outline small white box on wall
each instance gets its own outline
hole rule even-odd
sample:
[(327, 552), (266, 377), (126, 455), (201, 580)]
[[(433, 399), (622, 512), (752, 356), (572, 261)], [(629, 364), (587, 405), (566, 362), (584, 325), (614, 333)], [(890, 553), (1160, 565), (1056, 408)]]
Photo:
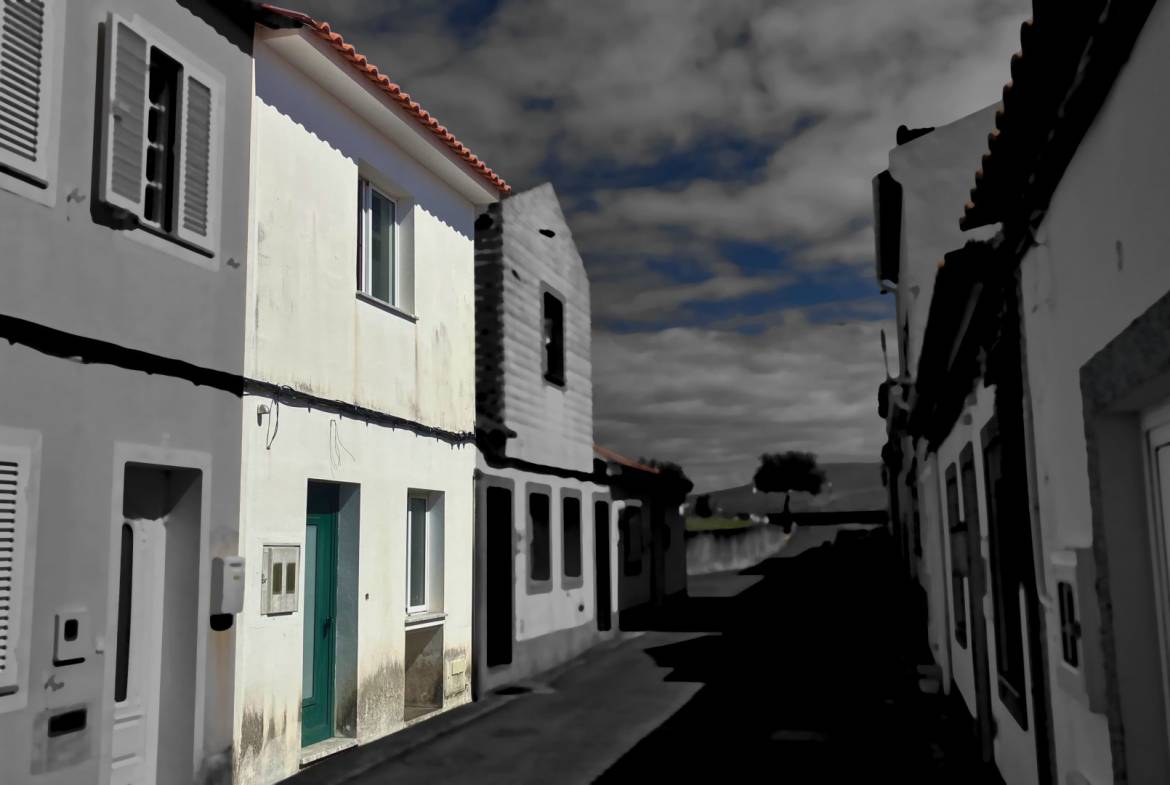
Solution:
[(299, 561), (300, 547), (296, 545), (264, 545), (262, 562), (263, 570), (261, 577), (261, 614), (268, 615), (291, 613), (298, 610), (298, 592), (301, 573)]

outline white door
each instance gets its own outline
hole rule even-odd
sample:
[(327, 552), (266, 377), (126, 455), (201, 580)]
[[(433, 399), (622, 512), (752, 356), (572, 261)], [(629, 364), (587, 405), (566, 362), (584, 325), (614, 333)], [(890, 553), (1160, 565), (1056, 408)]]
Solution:
[(160, 678), (163, 620), (164, 576), (166, 531), (163, 520), (134, 519), (125, 521), (120, 530), (121, 544), (118, 561), (112, 567), (119, 577), (115, 658), (113, 728), (110, 785), (150, 785), (156, 781), (158, 740)]

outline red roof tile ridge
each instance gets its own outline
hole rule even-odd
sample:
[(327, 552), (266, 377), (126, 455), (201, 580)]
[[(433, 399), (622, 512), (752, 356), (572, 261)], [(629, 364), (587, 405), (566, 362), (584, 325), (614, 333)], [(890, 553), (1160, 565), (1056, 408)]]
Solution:
[(606, 459), (643, 471), (656, 474), (660, 473), (659, 469), (628, 458), (614, 451), (594, 443), (594, 451), (599, 455)]
[(414, 116), (418, 122), (437, 136), (457, 155), (467, 162), (479, 175), (485, 179), (503, 195), (509, 194), (512, 189), (510, 185), (475, 155), (430, 113), (425, 110), (385, 74), (383, 74), (338, 33), (334, 32), (328, 23), (316, 19), (302, 12), (284, 8), (264, 2), (262, 9), (300, 23), (312, 29), (316, 35), (326, 41), (359, 71), (402, 107)]

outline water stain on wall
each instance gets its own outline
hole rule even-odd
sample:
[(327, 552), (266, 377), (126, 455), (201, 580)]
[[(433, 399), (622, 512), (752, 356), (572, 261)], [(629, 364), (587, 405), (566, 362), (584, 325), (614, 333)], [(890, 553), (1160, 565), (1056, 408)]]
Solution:
[(361, 729), (361, 738), (374, 738), (389, 733), (403, 722), (405, 668), (401, 662), (392, 660), (385, 662), (372, 673), (361, 679), (357, 694), (357, 726)]

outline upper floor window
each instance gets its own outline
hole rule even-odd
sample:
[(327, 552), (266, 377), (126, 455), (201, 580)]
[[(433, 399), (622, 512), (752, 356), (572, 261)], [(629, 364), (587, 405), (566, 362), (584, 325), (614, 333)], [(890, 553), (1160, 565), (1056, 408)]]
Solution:
[(43, 190), (50, 180), (49, 153), (55, 103), (52, 93), (59, 64), (60, 26), (64, 16), (64, 4), (59, 0), (0, 0), (0, 172)]
[(111, 14), (107, 25), (106, 82), (104, 107), (101, 200), (135, 217), (139, 226), (213, 254), (218, 240), (218, 165), (222, 132), (222, 81), (211, 76), (210, 70), (168, 37), (136, 18), (133, 23)]
[(543, 331), (544, 379), (559, 386), (565, 385), (564, 314), (563, 302), (551, 292), (545, 291), (543, 295)]
[(360, 182), (359, 193), (360, 202), (359, 221), (359, 268), (358, 273), (359, 291), (382, 302), (396, 307), (400, 306), (398, 271), (397, 203), (394, 199), (363, 178)]

